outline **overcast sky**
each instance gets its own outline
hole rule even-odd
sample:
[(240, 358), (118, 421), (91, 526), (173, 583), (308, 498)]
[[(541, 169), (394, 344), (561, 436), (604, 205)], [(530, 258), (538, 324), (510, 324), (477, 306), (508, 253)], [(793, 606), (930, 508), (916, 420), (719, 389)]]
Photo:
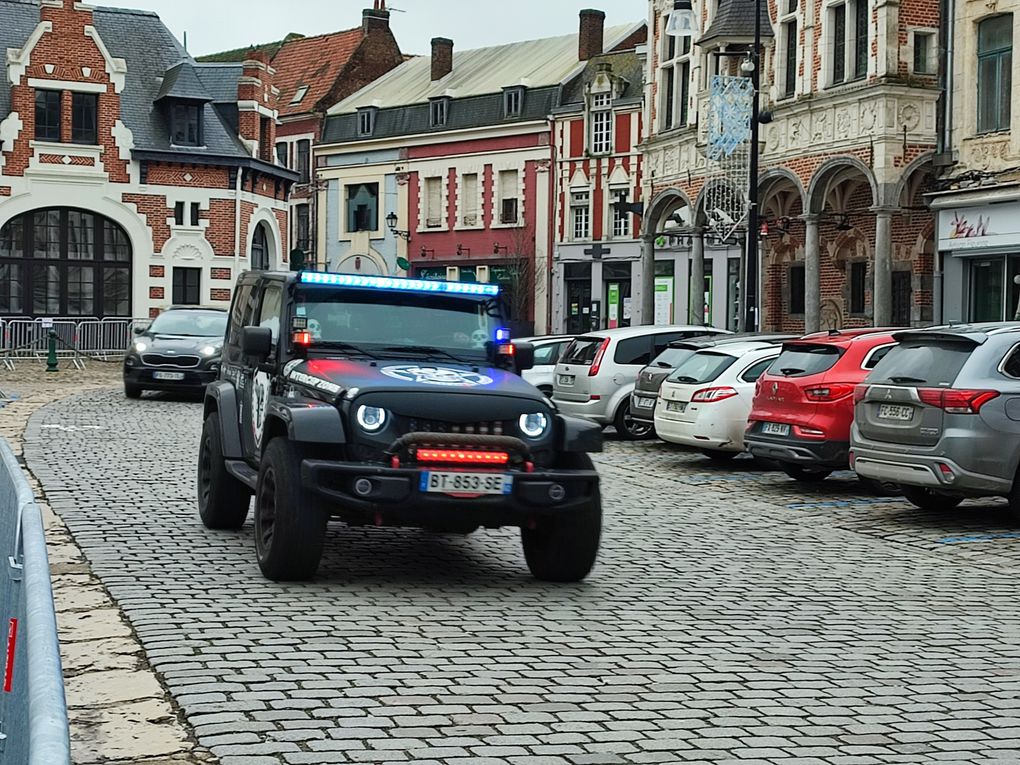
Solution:
[[(465, 49), (577, 32), (579, 9), (593, 7), (607, 12), (607, 25), (623, 24), (644, 19), (648, 8), (646, 0), (388, 0), (387, 5), (392, 8), (391, 24), (401, 49), (406, 53), (427, 53), (432, 36), (451, 37), (458, 48)], [(280, 39), (288, 33), (319, 34), (360, 25), (362, 8), (372, 7), (372, 0), (94, 0), (93, 5), (148, 9), (157, 12), (179, 40), (187, 33), (189, 51), (196, 56)]]

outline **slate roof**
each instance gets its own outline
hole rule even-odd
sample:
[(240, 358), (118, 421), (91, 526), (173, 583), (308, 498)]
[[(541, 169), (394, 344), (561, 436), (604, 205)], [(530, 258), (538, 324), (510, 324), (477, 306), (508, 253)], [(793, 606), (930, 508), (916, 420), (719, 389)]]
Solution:
[[(431, 57), (426, 55), (408, 60), (351, 96), (329, 109), (329, 115), (353, 113), (360, 107), (370, 106), (387, 107), (427, 103), (430, 98), (448, 94), (457, 99), (501, 92), (503, 87), (520, 84), (535, 88), (560, 84), (583, 65), (578, 60), (578, 34), (561, 36), (470, 50), (454, 50), (452, 72), (437, 82), (431, 82)], [(636, 31), (638, 24), (607, 27), (604, 36), (606, 50), (610, 50)]]
[[(183, 161), (225, 161), (230, 164), (258, 164), (263, 171), (273, 169), (272, 165), (254, 161), (236, 135), (236, 91), (240, 67), (205, 72), (205, 65), (197, 65), (155, 13), (144, 11), (100, 7), (93, 10), (94, 24), (112, 56), (124, 59), (127, 66), (126, 85), (121, 95), (121, 118), (133, 134), (136, 155), (157, 152), (171, 160), (178, 154)], [(177, 74), (191, 70), (196, 76), (185, 75), (184, 82), (179, 76), (167, 88), (176, 88), (178, 82), (192, 94), (200, 90), (213, 99), (204, 106), (203, 131), (206, 147), (172, 147), (164, 111), (156, 101), (163, 89), (165, 73), (182, 62), (189, 65)], [(22, 47), (39, 21), (40, 13), (37, 0), (0, 0), (0, 50)], [(6, 78), (0, 78), (0, 120), (10, 112), (10, 85)], [(232, 126), (215, 104), (223, 105), (228, 97), (234, 101), (235, 120)], [(289, 178), (293, 174), (278, 168), (277, 173)]]
[(719, 0), (718, 10), (709, 27), (698, 41), (699, 46), (716, 40), (753, 41), (754, 35), (755, 8), (757, 4), (760, 17), (761, 37), (767, 39), (774, 37), (767, 3), (756, 0)]
[(644, 61), (634, 50), (606, 54), (592, 58), (582, 72), (564, 84), (560, 105), (556, 111), (573, 111), (575, 107), (582, 107), (584, 100), (585, 88), (594, 78), (601, 64), (611, 64), (613, 76), (621, 78), (626, 82), (625, 88), (615, 99), (617, 103), (629, 101), (640, 102), (643, 94), (644, 74)]
[(166, 72), (159, 92), (154, 100), (158, 102), (166, 98), (208, 102), (213, 100), (198, 77), (195, 65), (189, 61), (183, 61), (173, 66)]

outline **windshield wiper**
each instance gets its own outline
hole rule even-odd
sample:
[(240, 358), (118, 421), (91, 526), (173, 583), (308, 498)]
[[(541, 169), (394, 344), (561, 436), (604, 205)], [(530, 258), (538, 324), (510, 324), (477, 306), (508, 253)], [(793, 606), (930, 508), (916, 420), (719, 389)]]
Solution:
[(309, 347), (314, 350), (331, 350), (344, 351), (361, 355), (374, 359), (378, 359), (378, 356), (357, 345), (340, 341), (316, 341)]
[(690, 384), (691, 383), (698, 383), (698, 379), (688, 376), (678, 376), (673, 379), (674, 382), (686, 383)]
[(460, 363), (471, 363), (466, 360), (437, 347), (427, 346), (389, 346), (381, 349), (382, 351), (390, 353), (408, 353), (429, 356), (437, 356), (451, 360)]
[(658, 361), (656, 362), (655, 362), (657, 367), (662, 368), (669, 369), (673, 367), (668, 363), (662, 361)]
[(887, 378), (892, 382), (900, 384), (913, 383), (926, 383), (926, 380), (911, 376), (904, 376), (894, 375)]
[(781, 368), (780, 371), (784, 376), (789, 376), (797, 374), (802, 374), (806, 370), (798, 368), (788, 368)]

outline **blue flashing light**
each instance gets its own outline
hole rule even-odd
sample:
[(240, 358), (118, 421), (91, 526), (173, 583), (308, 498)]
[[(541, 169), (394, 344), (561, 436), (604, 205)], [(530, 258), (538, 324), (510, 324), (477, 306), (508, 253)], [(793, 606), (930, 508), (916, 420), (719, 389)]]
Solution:
[(500, 328), (496, 330), (496, 343), (503, 343), (511, 341), (511, 331), (507, 328)]
[(320, 285), (429, 293), (438, 293), (489, 296), (498, 296), (500, 292), (500, 285), (401, 278), (315, 272), (302, 272), (299, 279), (302, 284)]

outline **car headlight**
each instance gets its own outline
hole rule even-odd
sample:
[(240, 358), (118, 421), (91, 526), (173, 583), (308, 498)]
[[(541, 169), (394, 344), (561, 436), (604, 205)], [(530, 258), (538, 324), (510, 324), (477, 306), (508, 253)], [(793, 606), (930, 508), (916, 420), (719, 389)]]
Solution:
[(221, 349), (210, 345), (203, 347), (200, 351), (201, 355), (207, 358), (209, 358), (220, 354)]
[(522, 414), (519, 419), (519, 428), (524, 435), (533, 439), (541, 437), (546, 431), (549, 425), (549, 418), (543, 413)]
[(146, 342), (138, 341), (133, 344), (133, 350), (138, 353), (141, 353), (147, 350), (148, 346)]
[(388, 419), (387, 410), (378, 407), (362, 406), (357, 409), (356, 418), (358, 425), (365, 431), (371, 433), (379, 432), (385, 425)]

